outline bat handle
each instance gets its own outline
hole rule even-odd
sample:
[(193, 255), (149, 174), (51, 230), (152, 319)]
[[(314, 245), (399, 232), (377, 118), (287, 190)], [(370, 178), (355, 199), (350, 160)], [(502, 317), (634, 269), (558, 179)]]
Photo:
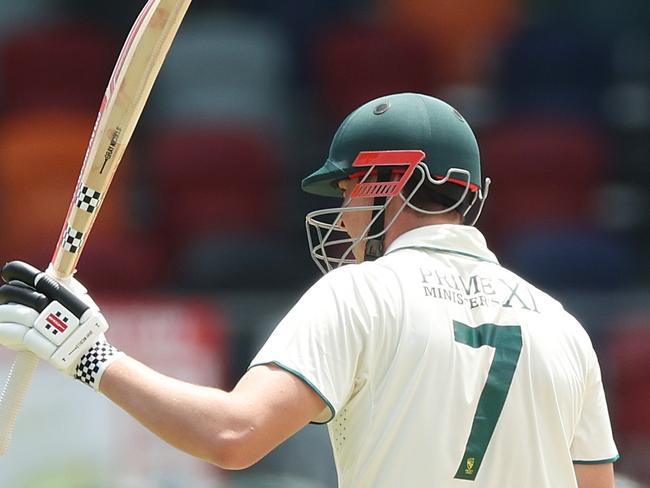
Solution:
[[(17, 418), (38, 363), (38, 357), (28, 351), (18, 353), (0, 396), (0, 457), (8, 450)], [(5, 265), (0, 273), (2, 279), (6, 282), (17, 279), (35, 287), (38, 291), (43, 292), (51, 298), (66, 304), (68, 309), (79, 318), (89, 308), (85, 303), (50, 276), (25, 263), (15, 261)], [(52, 267), (52, 272), (57, 271)]]
[(37, 356), (27, 351), (23, 351), (18, 353), (8, 376), (0, 397), (0, 455), (3, 455), (7, 450), (10, 444), (15, 424), (34, 373), (37, 367), (39, 360)]

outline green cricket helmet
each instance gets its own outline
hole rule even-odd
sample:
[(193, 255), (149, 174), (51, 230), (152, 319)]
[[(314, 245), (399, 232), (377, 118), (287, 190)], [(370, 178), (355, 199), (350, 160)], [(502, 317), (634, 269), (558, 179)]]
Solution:
[[(472, 130), (459, 112), (443, 101), (426, 95), (411, 93), (404, 93), (381, 97), (366, 103), (351, 113), (339, 127), (330, 146), (329, 157), (321, 168), (302, 181), (303, 191), (323, 196), (342, 197), (343, 193), (337, 185), (338, 181), (353, 177), (361, 178), (351, 192), (352, 201), (357, 197), (374, 197), (372, 206), (356, 207), (346, 202), (344, 206), (310, 212), (306, 218), (307, 234), (312, 257), (323, 273), (344, 264), (375, 259), (383, 254), (383, 236), (405, 207), (427, 214), (440, 214), (456, 210), (462, 214), (464, 221), (474, 225), (479, 216), (489, 188), (489, 178), (482, 182), (478, 144)], [(340, 224), (342, 214), (353, 211), (372, 211), (372, 217), (362, 236), (348, 237)], [(417, 206), (414, 197), (421, 188), (427, 189), (430, 199), (442, 205), (442, 210), (430, 210)], [(401, 206), (390, 222), (384, 222), (384, 211), (394, 197), (401, 198)], [(353, 257), (361, 242), (364, 247), (363, 259)]]
[(430, 96), (412, 93), (401, 93), (378, 98), (363, 105), (351, 113), (339, 127), (330, 146), (329, 157), (321, 168), (303, 180), (302, 187), (304, 191), (319, 195), (341, 197), (341, 192), (336, 183), (359, 171), (352, 165), (361, 151), (422, 150), (425, 154), (424, 162), (433, 178), (444, 178), (451, 168), (465, 169), (468, 173), (472, 192), (481, 188), (481, 171), (478, 144), (470, 127), (458, 111), (443, 101)]

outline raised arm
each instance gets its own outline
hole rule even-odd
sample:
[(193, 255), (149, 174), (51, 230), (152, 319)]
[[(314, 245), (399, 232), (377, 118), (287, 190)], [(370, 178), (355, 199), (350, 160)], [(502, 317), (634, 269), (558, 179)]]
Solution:
[(73, 280), (67, 294), (62, 294), (57, 300), (18, 280), (0, 287), (0, 344), (18, 351), (30, 351), (62, 372), (100, 391), (158, 436), (181, 450), (227, 469), (241, 469), (253, 464), (324, 411), (326, 407), (323, 400), (303, 381), (289, 372), (271, 365), (251, 367), (231, 392), (182, 382), (163, 375), (132, 359), (109, 344), (104, 335), (109, 326), (97, 306), (85, 292), (85, 288)]
[(302, 428), (324, 410), (325, 404), (309, 387), (294, 375), (272, 365), (254, 367), (245, 374), (231, 392), (190, 384), (162, 375), (131, 358), (126, 357), (114, 363), (105, 373), (100, 384), (100, 391), (155, 434), (177, 448), (226, 469), (243, 469), (255, 463), (277, 446)]

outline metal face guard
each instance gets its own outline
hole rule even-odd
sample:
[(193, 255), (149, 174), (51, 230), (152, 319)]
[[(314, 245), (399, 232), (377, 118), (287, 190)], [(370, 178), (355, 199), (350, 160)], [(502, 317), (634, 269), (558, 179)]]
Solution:
[[(438, 179), (431, 176), (426, 163), (418, 162), (408, 176), (416, 170), (420, 173), (420, 179), (409, 194), (405, 196), (402, 191), (408, 177), (399, 179), (401, 184), (397, 187), (393, 184), (378, 184), (369, 180), (377, 168), (376, 164), (371, 165), (350, 192), (351, 197), (344, 201), (343, 206), (312, 211), (306, 215), (305, 223), (310, 255), (323, 274), (343, 265), (358, 263), (352, 251), (363, 242), (383, 236), (407, 206), (415, 211), (431, 215), (443, 214), (458, 208), (470, 192), (470, 174), (466, 169), (450, 168), (444, 178)], [(453, 205), (441, 210), (424, 210), (409, 202), (422, 185), (427, 181), (435, 185), (442, 185), (451, 180), (460, 184), (465, 188), (461, 196)], [(374, 215), (359, 237), (354, 238), (350, 237), (340, 223), (343, 215), (352, 212), (370, 212)], [(383, 226), (383, 230), (373, 235), (368, 235), (373, 224), (379, 217), (383, 219), (386, 208), (397, 195), (403, 201), (392, 219)], [(474, 225), (479, 217), (488, 192), (490, 180), (486, 178), (484, 188), (475, 191), (473, 200), (462, 216), (467, 217), (474, 205), (479, 202), (478, 210), (470, 225)], [(381, 205), (349, 206), (357, 197), (386, 196), (385, 204)]]

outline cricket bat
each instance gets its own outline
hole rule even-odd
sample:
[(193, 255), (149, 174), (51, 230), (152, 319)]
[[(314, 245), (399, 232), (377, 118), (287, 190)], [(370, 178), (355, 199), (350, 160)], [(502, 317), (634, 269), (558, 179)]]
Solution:
[[(135, 22), (120, 53), (104, 95), (89, 143), (71, 204), (48, 271), (55, 279), (64, 280), (73, 274), (89, 233), (129, 141), (164, 60), (191, 0), (148, 0)], [(29, 352), (19, 352), (0, 396), (0, 456), (9, 446), (16, 420), (39, 359)]]

